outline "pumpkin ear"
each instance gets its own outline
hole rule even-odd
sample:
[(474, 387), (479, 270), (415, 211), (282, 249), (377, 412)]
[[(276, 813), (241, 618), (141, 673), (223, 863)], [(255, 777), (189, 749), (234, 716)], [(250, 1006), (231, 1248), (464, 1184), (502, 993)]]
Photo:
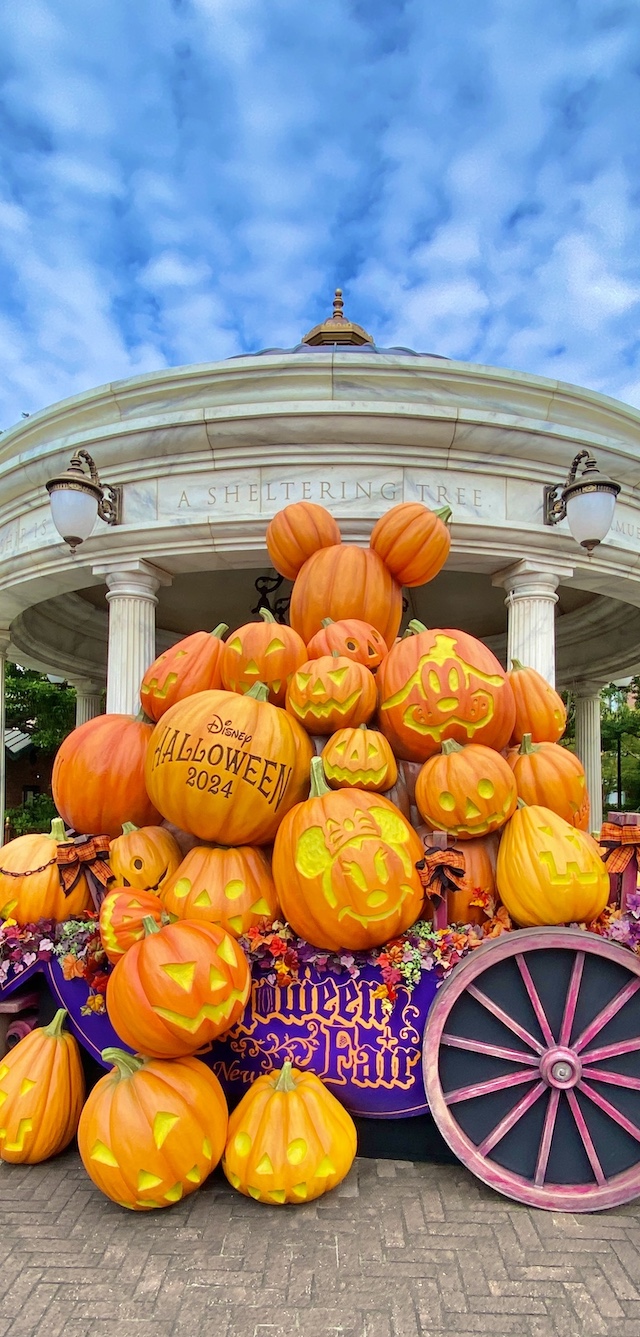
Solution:
[(266, 545), (274, 568), (288, 579), (294, 580), (303, 565), (311, 556), (322, 548), (341, 544), (341, 535), (337, 523), (326, 508), (315, 503), (303, 502), (289, 504), (277, 513), (267, 528)]

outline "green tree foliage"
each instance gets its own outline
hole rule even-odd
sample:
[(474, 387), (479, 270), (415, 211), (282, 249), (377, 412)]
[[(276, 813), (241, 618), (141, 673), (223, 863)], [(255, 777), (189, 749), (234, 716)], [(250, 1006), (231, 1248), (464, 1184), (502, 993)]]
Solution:
[(75, 700), (75, 690), (66, 684), (53, 683), (45, 676), (9, 662), (6, 666), (6, 729), (16, 727), (29, 735), (36, 750), (44, 755), (51, 755), (56, 751), (64, 738), (74, 728)]

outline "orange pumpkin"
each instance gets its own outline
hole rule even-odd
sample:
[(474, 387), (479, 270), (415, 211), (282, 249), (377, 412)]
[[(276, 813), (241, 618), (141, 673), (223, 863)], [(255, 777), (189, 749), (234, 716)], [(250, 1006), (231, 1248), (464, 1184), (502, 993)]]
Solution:
[(307, 644), (322, 627), (324, 618), (338, 620), (354, 618), (368, 622), (381, 633), (388, 646), (392, 645), (398, 631), (402, 615), (402, 591), (378, 555), (371, 549), (364, 549), (351, 545), (340, 544), (315, 552), (305, 563), (297, 575), (292, 592), (289, 614), (291, 624)]
[(144, 917), (151, 917), (159, 927), (163, 921), (163, 909), (161, 900), (153, 892), (141, 890), (132, 890), (126, 887), (114, 887), (109, 890), (100, 907), (99, 927), (102, 946), (110, 962), (116, 964), (122, 955), (144, 937)]
[(397, 756), (407, 760), (424, 761), (438, 751), (446, 739), (453, 739), (460, 743), (481, 743), (498, 750), (505, 746), (512, 732), (515, 709), (512, 692), (505, 673), (489, 649), (473, 637), (460, 631), (443, 629), (426, 630), (420, 622), (411, 622), (410, 630), (417, 633), (404, 638), (392, 648), (377, 672), (380, 726)]
[(228, 690), (244, 694), (258, 681), (264, 682), (268, 689), (268, 699), (273, 705), (284, 706), (288, 685), (294, 672), (308, 658), (306, 647), (300, 636), (289, 627), (278, 624), (269, 610), (263, 608), (260, 612), (261, 622), (247, 624), (239, 628), (225, 644), (221, 660), (222, 685)]
[(447, 891), (447, 901), (448, 923), (453, 924), (483, 924), (487, 917), (482, 907), (471, 903), (476, 897), (479, 890), (492, 899), (497, 899), (496, 884), (496, 865), (499, 842), (499, 837), (495, 832), (490, 835), (460, 842), (459, 848), (463, 855), (465, 862), (464, 882), (461, 890)]
[(125, 822), (130, 820), (137, 826), (157, 825), (161, 817), (146, 791), (144, 776), (147, 747), (153, 731), (151, 725), (133, 717), (121, 714), (104, 714), (89, 720), (78, 727), (64, 740), (55, 758), (52, 779), (53, 800), (66, 825), (80, 834), (103, 834), (118, 837)]
[(370, 624), (355, 618), (335, 621), (325, 617), (321, 630), (312, 637), (307, 647), (307, 658), (313, 659), (336, 652), (342, 657), (352, 659), (363, 664), (372, 671), (376, 669), (388, 652), (388, 647), (381, 633)]
[(44, 918), (60, 921), (72, 918), (90, 908), (92, 901), (86, 878), (81, 874), (67, 896), (64, 892), (57, 865), (57, 846), (66, 842), (64, 824), (59, 817), (52, 820), (50, 833), (25, 834), (11, 841), (0, 850), (0, 918), (13, 917), (21, 926)]
[(478, 744), (470, 744), (463, 748), (450, 739), (444, 742), (442, 753), (426, 761), (416, 782), (416, 800), (418, 808), (425, 821), (432, 829), (448, 831), (460, 840), (485, 835), (502, 827), (516, 809), (517, 791), (513, 774), (505, 759), (492, 749)]
[(315, 735), (329, 734), (338, 729), (363, 723), (370, 719), (376, 707), (376, 689), (374, 677), (361, 663), (335, 655), (329, 655), (304, 663), (292, 677), (287, 694), (287, 711), (296, 717), (307, 731)]
[(168, 1061), (146, 1058), (116, 1049), (104, 1049), (101, 1058), (115, 1066), (94, 1085), (82, 1112), (78, 1132), (78, 1147), (87, 1174), (102, 1193), (121, 1206), (138, 1211), (170, 1206), (196, 1190), (214, 1169), (224, 1149), (228, 1123), (226, 1100), (217, 1077), (197, 1058), (185, 1057)]
[(299, 935), (319, 948), (336, 951), (340, 949), (363, 950), (382, 944), (406, 930), (419, 918), (425, 896), (415, 865), (423, 856), (421, 841), (397, 809), (382, 796), (357, 789), (330, 790), (325, 781), (320, 757), (312, 761), (312, 787), (310, 800), (297, 806), (283, 821), (274, 843), (273, 876), (285, 918)]
[(379, 519), (371, 533), (370, 546), (380, 556), (391, 573), (401, 586), (411, 587), (423, 585), (434, 578), (445, 564), (450, 550), (451, 540), (449, 525), (452, 512), (448, 505), (434, 512), (420, 503), (403, 503), (394, 507)]
[(150, 916), (143, 920), (145, 936), (131, 947), (118, 961), (108, 983), (106, 1001), (109, 1018), (119, 1037), (134, 1050), (152, 1057), (173, 1058), (191, 1054), (229, 1029), (242, 1013), (250, 991), (251, 978), (246, 958), (238, 944), (219, 926), (203, 922), (182, 921), (160, 928)]
[(357, 788), (372, 792), (383, 792), (395, 786), (398, 776), (398, 768), (389, 744), (382, 734), (374, 730), (368, 730), (364, 724), (354, 728), (342, 728), (332, 735), (322, 751), (325, 777), (332, 789)]
[(182, 856), (178, 843), (166, 829), (158, 826), (138, 828), (133, 823), (125, 822), (120, 836), (110, 843), (109, 862), (115, 881), (119, 886), (132, 887), (148, 891), (157, 891), (179, 866)]
[(511, 743), (520, 744), (525, 734), (530, 734), (534, 743), (557, 742), (564, 732), (566, 725), (566, 708), (560, 696), (544, 677), (535, 670), (524, 666), (518, 659), (512, 659), (512, 668), (507, 675), (515, 702), (515, 720), (511, 736)]
[(599, 847), (588, 833), (577, 830), (548, 808), (536, 805), (524, 806), (516, 811), (504, 830), (497, 860), (497, 884), (501, 899), (514, 922), (522, 927), (580, 922), (590, 923), (600, 915), (608, 901), (610, 890), (609, 878)]
[(47, 1026), (33, 1030), (0, 1060), (0, 1103), (2, 1107), (2, 1126), (0, 1130), (0, 1158), (5, 1161), (24, 1164), (39, 1163), (61, 1152), (71, 1141), (76, 1131), (85, 1096), (85, 1084), (79, 1048), (75, 1038), (62, 1028), (68, 1012), (61, 1008)]
[(198, 836), (201, 841), (217, 841), (232, 845), (270, 843), (285, 813), (306, 794), (312, 746), (302, 726), (289, 714), (266, 701), (267, 687), (257, 683), (244, 697), (230, 692), (203, 692), (176, 704), (156, 727), (147, 754), (147, 783), (150, 794), (168, 820)]
[(309, 557), (322, 548), (338, 545), (341, 541), (340, 530), (335, 520), (325, 508), (317, 504), (303, 501), (286, 506), (276, 514), (268, 526), (266, 534), (266, 545), (274, 568), (289, 580), (295, 580), (299, 571)]
[(537, 805), (549, 808), (575, 827), (586, 831), (589, 827), (590, 808), (584, 769), (578, 758), (564, 747), (548, 742), (537, 744), (532, 743), (530, 734), (525, 734), (520, 749), (509, 759), (516, 781), (518, 795), (528, 806)]
[(240, 937), (266, 917), (272, 920), (280, 917), (281, 913), (268, 859), (261, 849), (249, 846), (239, 846), (234, 848), (197, 846), (188, 854), (176, 873), (163, 888), (163, 902), (168, 912), (180, 919), (201, 920), (218, 924), (234, 937)]
[(144, 675), (140, 693), (142, 708), (151, 720), (158, 721), (166, 711), (177, 702), (197, 692), (219, 688), (222, 684), (220, 669), (221, 656), (224, 646), (221, 638), (229, 629), (227, 624), (221, 623), (210, 633), (198, 631), (176, 643), (157, 658)]

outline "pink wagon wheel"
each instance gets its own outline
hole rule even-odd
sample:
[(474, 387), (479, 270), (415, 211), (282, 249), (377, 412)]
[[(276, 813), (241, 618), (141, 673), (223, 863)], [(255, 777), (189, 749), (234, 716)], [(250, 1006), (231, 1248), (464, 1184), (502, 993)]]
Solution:
[(549, 1210), (594, 1211), (625, 1203), (640, 1194), (640, 959), (627, 949), (577, 928), (534, 928), (510, 933), (484, 944), (457, 966), (435, 999), (424, 1030), (423, 1069), (429, 1108), (440, 1132), (457, 1157), (481, 1180), (514, 1200)]

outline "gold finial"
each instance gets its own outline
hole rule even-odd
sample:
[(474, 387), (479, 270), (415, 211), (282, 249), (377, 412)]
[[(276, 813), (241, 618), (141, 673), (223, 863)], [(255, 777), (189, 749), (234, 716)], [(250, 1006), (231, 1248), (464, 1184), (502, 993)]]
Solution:
[(343, 345), (372, 345), (375, 341), (362, 327), (348, 320), (344, 315), (344, 303), (341, 289), (337, 288), (334, 295), (332, 316), (312, 329), (303, 337), (302, 342), (312, 346)]

